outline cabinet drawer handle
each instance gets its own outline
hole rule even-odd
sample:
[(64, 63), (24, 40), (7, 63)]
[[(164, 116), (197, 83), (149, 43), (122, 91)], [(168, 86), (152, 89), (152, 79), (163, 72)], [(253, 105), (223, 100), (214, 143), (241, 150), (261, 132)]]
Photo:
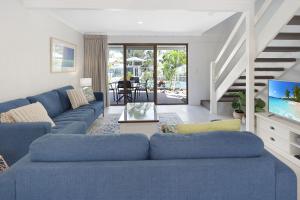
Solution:
[(276, 129), (272, 126), (270, 126), (271, 131), (272, 130), (274, 130)]
[(275, 139), (272, 137), (270, 137), (270, 140), (274, 142), (275, 142)]

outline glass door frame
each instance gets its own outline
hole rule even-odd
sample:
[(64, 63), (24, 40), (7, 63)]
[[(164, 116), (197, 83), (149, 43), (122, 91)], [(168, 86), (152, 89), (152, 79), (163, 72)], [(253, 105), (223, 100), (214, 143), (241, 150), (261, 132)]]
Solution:
[[(188, 68), (189, 60), (189, 54), (188, 47), (189, 47), (188, 43), (109, 43), (108, 46), (113, 45), (118, 45), (123, 46), (123, 77), (126, 82), (127, 80), (127, 53), (128, 47), (134, 46), (143, 47), (153, 47), (153, 52), (154, 50), (153, 57), (153, 71), (154, 69), (153, 76), (154, 85), (153, 98), (153, 102), (157, 105), (187, 105), (189, 102), (189, 91), (188, 82), (189, 78), (188, 76), (189, 66)], [(185, 46), (186, 50), (186, 103), (174, 104), (158, 104), (157, 101), (157, 56), (158, 52), (157, 49), (158, 46), (168, 46), (166, 45), (175, 46)], [(120, 106), (124, 105), (128, 102), (127, 97), (126, 95), (124, 98), (124, 104), (119, 104)], [(124, 89), (126, 90), (126, 86)], [(117, 106), (119, 105), (114, 105)]]

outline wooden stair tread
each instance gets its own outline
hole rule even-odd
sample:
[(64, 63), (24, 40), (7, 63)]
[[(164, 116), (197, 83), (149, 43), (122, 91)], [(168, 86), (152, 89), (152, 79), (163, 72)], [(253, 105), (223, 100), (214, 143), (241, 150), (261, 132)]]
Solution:
[(273, 39), (276, 40), (300, 40), (300, 33), (280, 33)]
[[(228, 89), (227, 92), (229, 92), (230, 94), (230, 92), (234, 93), (239, 92), (246, 92), (246, 89)], [(254, 89), (254, 92), (258, 92), (258, 90), (256, 89)]]
[[(253, 78), (258, 79), (273, 79), (276, 77), (272, 76), (256, 76)], [(246, 76), (240, 76), (239, 79), (245, 80), (246, 78)]]
[(289, 21), (288, 25), (300, 25), (300, 16), (295, 16)]
[[(246, 86), (246, 83), (235, 83), (231, 86)], [(255, 86), (266, 86), (266, 83), (255, 83)]]
[(253, 70), (258, 71), (278, 71), (276, 72), (281, 71), (285, 71), (285, 68), (278, 67), (274, 68), (265, 68), (259, 67), (261, 68), (256, 68)]
[(255, 62), (296, 62), (296, 59), (294, 58), (256, 58)]
[(300, 52), (300, 47), (266, 47), (264, 50), (264, 52)]

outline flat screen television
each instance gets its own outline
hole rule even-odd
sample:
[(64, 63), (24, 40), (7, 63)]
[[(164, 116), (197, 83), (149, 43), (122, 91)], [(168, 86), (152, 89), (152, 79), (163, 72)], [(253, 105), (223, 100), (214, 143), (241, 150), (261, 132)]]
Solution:
[(269, 112), (278, 116), (282, 117), (298, 122), (300, 122), (300, 83), (296, 82), (292, 82), (276, 80), (269, 80), (268, 93), (268, 108)]

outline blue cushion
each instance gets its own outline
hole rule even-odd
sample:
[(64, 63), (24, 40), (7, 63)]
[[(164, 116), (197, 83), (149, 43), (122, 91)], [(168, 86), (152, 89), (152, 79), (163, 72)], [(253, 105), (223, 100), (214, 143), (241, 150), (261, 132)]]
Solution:
[(150, 142), (150, 153), (151, 159), (163, 160), (166, 159), (187, 159), (210, 158), (223, 158), (246, 157), (255, 157), (259, 156), (263, 153), (264, 149), (264, 145), (261, 139), (255, 135), (251, 133), (247, 132), (212, 132), (208, 133), (200, 133), (184, 135), (180, 134), (155, 134), (151, 137)]
[(85, 134), (87, 129), (87, 124), (85, 122), (77, 121), (59, 121), (55, 123), (56, 126), (52, 128), (51, 133), (58, 134)]
[(77, 108), (79, 109), (71, 110), (67, 111), (56, 117), (53, 120), (55, 123), (61, 121), (79, 121), (86, 122), (87, 126), (89, 126), (93, 123), (95, 114), (93, 109), (87, 108)]
[(31, 103), (40, 102), (44, 106), (47, 111), (49, 116), (52, 118), (57, 116), (63, 112), (64, 111), (63, 108), (58, 92), (54, 91), (50, 91), (50, 92), (43, 93), (35, 96), (28, 97), (28, 99)]
[(9, 101), (1, 103), (0, 104), (0, 113), (9, 111), (9, 110), (17, 108), (23, 106), (30, 104), (30, 102), (26, 99), (18, 99)]
[(101, 135), (94, 136), (88, 135), (60, 134), (48, 134), (42, 137), (41, 137), (33, 142), (30, 147), (30, 155), (32, 161), (114, 161), (137, 160), (143, 160), (148, 158), (149, 141), (147, 137), (141, 134)]
[(60, 88), (56, 89), (56, 90), (58, 93), (60, 97), (62, 105), (64, 111), (71, 109), (71, 104), (68, 96), (66, 91), (71, 89), (75, 89), (74, 88), (73, 86), (67, 86)]
[(84, 109), (85, 108), (89, 108), (94, 110), (95, 112), (95, 118), (96, 118), (101, 114), (104, 112), (104, 105), (103, 101), (94, 101), (90, 102), (88, 103), (90, 104), (80, 107)]

